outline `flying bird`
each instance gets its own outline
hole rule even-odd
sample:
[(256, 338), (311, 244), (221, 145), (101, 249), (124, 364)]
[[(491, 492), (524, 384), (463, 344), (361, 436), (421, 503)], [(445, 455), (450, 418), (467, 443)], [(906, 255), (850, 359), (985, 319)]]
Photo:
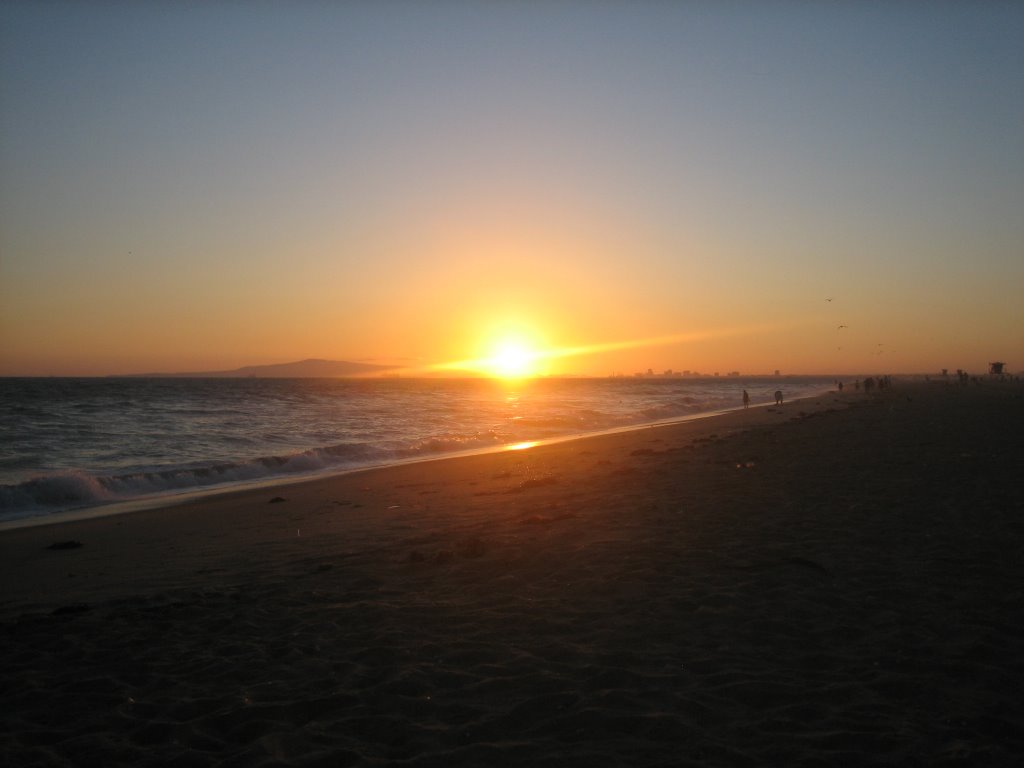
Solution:
[(834, 299), (830, 298), (825, 298), (826, 302), (830, 302)]
[(839, 325), (837, 328), (837, 330), (843, 329), (849, 327), (846, 325)]

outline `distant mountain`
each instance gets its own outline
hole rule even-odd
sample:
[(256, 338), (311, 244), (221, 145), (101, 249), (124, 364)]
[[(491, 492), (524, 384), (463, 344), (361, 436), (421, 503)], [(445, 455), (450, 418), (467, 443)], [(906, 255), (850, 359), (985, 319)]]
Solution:
[(134, 377), (215, 378), (319, 378), (350, 377), (364, 375), (380, 374), (394, 369), (390, 366), (354, 362), (317, 359), (307, 359), (301, 361), (277, 364), (246, 366), (232, 370), (177, 373), (155, 373), (135, 374)]

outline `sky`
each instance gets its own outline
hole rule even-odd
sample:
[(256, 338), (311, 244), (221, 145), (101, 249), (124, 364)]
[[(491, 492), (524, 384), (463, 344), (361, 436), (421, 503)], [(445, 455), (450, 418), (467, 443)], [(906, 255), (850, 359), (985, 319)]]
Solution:
[(992, 360), (1024, 372), (1024, 3), (700, 2), (152, 2), (5, 2), (0, 5), (0, 375), (84, 375), (222, 369), (316, 357), (430, 368), (478, 358), (509, 337), (545, 353), (538, 372), (602, 375), (660, 370), (857, 374), (984, 370)]

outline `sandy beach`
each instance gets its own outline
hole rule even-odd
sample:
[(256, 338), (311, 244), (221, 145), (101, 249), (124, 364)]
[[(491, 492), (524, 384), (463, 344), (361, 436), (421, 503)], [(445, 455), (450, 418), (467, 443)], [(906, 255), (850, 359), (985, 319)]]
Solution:
[(0, 762), (5, 765), (298, 766), (654, 766), (1019, 765), (1024, 746), (1024, 391), (1019, 384), (897, 384), (892, 390), (869, 397), (853, 392), (530, 449), (412, 464), (273, 488), (230, 493), (164, 509), (0, 532)]

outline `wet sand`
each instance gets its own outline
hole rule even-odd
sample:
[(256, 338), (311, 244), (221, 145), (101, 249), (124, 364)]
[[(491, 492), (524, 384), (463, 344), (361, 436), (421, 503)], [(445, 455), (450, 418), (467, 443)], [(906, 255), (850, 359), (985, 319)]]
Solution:
[(429, 462), (214, 497), (166, 509), (0, 532), (0, 763), (11, 765), (523, 766), (1018, 765), (1024, 746), (1024, 390), (1018, 385), (900, 385), (873, 397), (851, 392), (687, 423), (496, 454)]

